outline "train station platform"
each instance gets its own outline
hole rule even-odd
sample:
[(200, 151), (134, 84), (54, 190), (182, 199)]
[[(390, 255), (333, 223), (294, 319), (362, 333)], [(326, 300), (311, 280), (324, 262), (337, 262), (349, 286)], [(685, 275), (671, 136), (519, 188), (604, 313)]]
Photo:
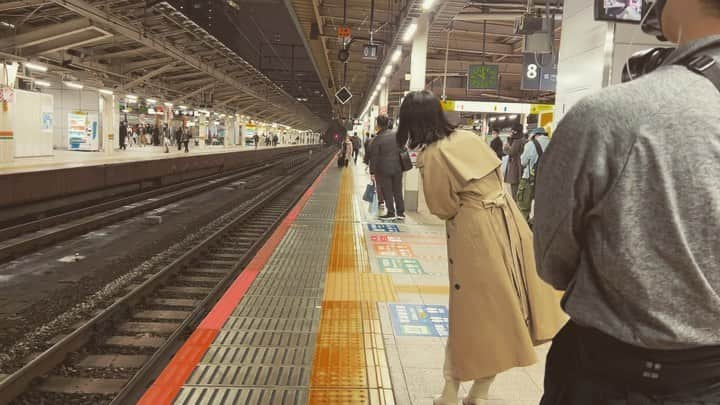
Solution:
[[(361, 196), (369, 179), (362, 165), (340, 170), (333, 165), (328, 167), (183, 346), (141, 399), (140, 404), (383, 404), (432, 404), (432, 398), (442, 390), (444, 350), (448, 328), (448, 294), (446, 241), (444, 223), (428, 216), (411, 213), (403, 223), (383, 223), (371, 216)], [(528, 368), (516, 369), (499, 375), (491, 390), (488, 405), (537, 405), (541, 396), (544, 364), (540, 363)], [(548, 345), (537, 348), (539, 357), (545, 359)]]
[[(169, 153), (164, 153), (164, 147), (158, 146), (133, 147), (126, 150), (114, 150), (111, 154), (103, 151), (86, 151), (54, 150), (52, 156), (17, 158), (11, 162), (0, 163), (0, 175), (51, 170), (133, 162), (174, 158), (189, 156), (199, 156), (233, 152), (257, 150), (252, 146), (191, 146), (188, 153), (178, 150), (176, 146), (171, 147)], [(260, 146), (256, 149), (272, 149), (295, 145), (281, 145), (276, 147)]]

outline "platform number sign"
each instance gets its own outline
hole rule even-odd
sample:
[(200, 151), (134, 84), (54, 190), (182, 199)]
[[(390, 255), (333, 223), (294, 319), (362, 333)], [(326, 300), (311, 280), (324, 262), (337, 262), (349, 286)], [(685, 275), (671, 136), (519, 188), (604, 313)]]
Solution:
[(499, 65), (470, 65), (468, 72), (468, 90), (494, 90), (499, 88)]
[(521, 90), (545, 91), (555, 91), (557, 80), (557, 63), (553, 54), (543, 54), (525, 53), (523, 57), (524, 62), (523, 69), (524, 73), (522, 77)]

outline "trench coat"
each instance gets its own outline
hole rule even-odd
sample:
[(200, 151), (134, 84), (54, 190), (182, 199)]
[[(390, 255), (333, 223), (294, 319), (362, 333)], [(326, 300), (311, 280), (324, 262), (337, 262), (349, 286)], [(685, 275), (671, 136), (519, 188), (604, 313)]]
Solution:
[(499, 158), (482, 139), (467, 131), (457, 131), (449, 136), (427, 147), (419, 155), (417, 164), (421, 172), (427, 206), (433, 214), (446, 220), (450, 291), (449, 304), (449, 331), (445, 372), (446, 378), (465, 381), (489, 377), (511, 368), (531, 365), (537, 362), (534, 346), (552, 339), (567, 319), (560, 307), (561, 294), (539, 278), (535, 267), (532, 233), (512, 198), (504, 190)]
[(521, 157), (526, 141), (521, 137), (517, 138), (513, 138), (511, 144), (507, 153), (509, 157), (508, 163), (505, 175), (505, 183), (512, 184), (519, 184), (520, 182), (522, 172)]

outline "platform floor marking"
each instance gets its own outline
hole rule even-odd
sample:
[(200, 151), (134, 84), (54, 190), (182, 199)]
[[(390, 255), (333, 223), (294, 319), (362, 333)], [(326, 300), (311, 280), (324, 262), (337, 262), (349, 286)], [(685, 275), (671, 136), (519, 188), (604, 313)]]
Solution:
[(395, 404), (376, 302), (397, 302), (397, 296), (390, 276), (371, 272), (369, 258), (359, 209), (353, 198), (353, 178), (351, 170), (344, 170), (337, 205), (325, 290), (322, 305), (321, 319), (311, 379), (310, 404), (377, 404), (388, 405)]

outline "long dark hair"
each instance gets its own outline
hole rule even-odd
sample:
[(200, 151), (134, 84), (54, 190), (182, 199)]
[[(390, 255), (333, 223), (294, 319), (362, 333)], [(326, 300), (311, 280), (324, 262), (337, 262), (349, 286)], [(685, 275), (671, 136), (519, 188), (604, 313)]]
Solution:
[(416, 148), (424, 145), (428, 145), (448, 136), (455, 130), (455, 126), (449, 123), (442, 109), (440, 101), (431, 91), (415, 91), (407, 94), (400, 108), (400, 122), (397, 135), (397, 140), (400, 145), (404, 145), (409, 142), (409, 148)]

